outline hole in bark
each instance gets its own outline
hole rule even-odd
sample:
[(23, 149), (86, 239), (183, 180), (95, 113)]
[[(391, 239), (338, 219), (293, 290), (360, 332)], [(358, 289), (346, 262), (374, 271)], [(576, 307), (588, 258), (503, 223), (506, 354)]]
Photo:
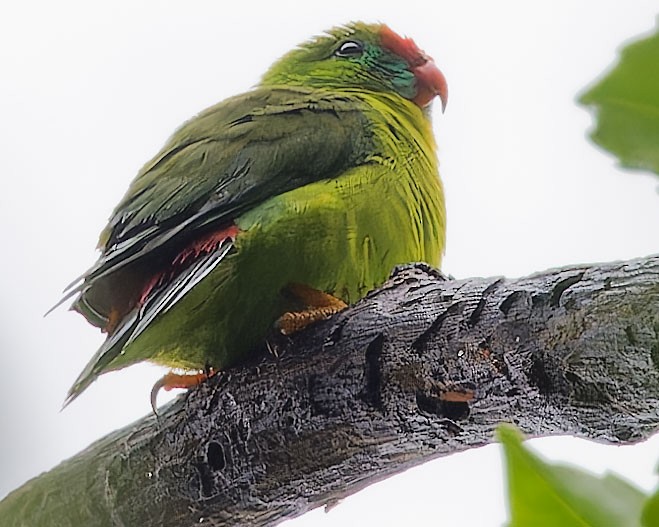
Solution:
[(538, 389), (541, 394), (547, 394), (553, 392), (553, 384), (546, 370), (543, 360), (535, 358), (529, 370), (529, 379)]
[(444, 312), (439, 315), (425, 331), (411, 344), (411, 348), (420, 355), (425, 351), (424, 347), (425, 348), (432, 334), (440, 329), (446, 317), (446, 312)]
[(551, 295), (550, 302), (550, 307), (558, 307), (560, 302), (561, 297), (566, 290), (581, 280), (584, 274), (583, 272), (579, 273), (579, 274), (572, 276), (560, 281), (555, 285)]
[(465, 402), (441, 401), (441, 410), (443, 415), (450, 420), (455, 421), (465, 419), (469, 416), (470, 412), (469, 404)]
[(511, 309), (516, 303), (522, 299), (527, 297), (528, 293), (525, 291), (515, 291), (508, 295), (501, 303), (499, 307), (500, 311), (504, 313), (504, 315), (508, 316), (508, 314)]
[(363, 400), (369, 404), (377, 408), (381, 408), (382, 402), (380, 389), (381, 385), (381, 374), (380, 359), (382, 352), (384, 338), (381, 334), (370, 342), (366, 350), (364, 370), (365, 386), (360, 395)]
[(498, 279), (488, 286), (483, 292), (480, 299), (478, 304), (474, 310), (469, 318), (469, 322), (468, 323), (469, 327), (474, 327), (479, 321), (482, 313), (486, 305), (487, 299), (494, 291), (498, 289), (503, 279)]
[(223, 449), (221, 445), (215, 442), (210, 442), (208, 446), (207, 453), (207, 461), (212, 470), (217, 471), (224, 469), (226, 462)]
[(469, 318), (468, 326), (472, 328), (478, 323), (481, 314), (486, 304), (486, 300), (483, 296), (479, 301), (476, 307)]
[(198, 472), (200, 487), (201, 485), (201, 492), (204, 497), (208, 497), (212, 496), (214, 488), (214, 480), (211, 472), (208, 465), (204, 463), (195, 463), (195, 466)]
[(464, 301), (459, 301), (450, 305), (444, 312), (440, 313), (432, 323), (411, 345), (412, 349), (420, 355), (426, 351), (425, 347), (433, 336), (438, 333), (444, 328), (444, 324), (447, 323), (446, 341), (450, 342), (459, 330), (459, 326), (452, 320), (453, 316), (461, 320), (463, 311), (467, 305)]
[(425, 413), (436, 415), (454, 421), (465, 419), (470, 414), (469, 404), (466, 402), (445, 401), (435, 397), (430, 397), (421, 391), (417, 391), (416, 396), (416, 403), (419, 410)]
[(441, 409), (441, 401), (438, 399), (429, 397), (422, 392), (417, 390), (416, 397), (416, 404), (420, 411), (436, 415), (443, 416)]

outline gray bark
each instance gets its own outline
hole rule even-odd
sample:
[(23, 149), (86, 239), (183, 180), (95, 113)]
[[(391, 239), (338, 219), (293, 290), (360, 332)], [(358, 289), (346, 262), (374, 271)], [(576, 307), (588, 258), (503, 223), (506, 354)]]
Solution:
[(280, 337), (269, 342), (277, 357), (261, 354), (259, 360), (216, 376), (163, 409), (158, 420), (152, 415), (91, 445), (88, 449), (10, 494), (0, 505), (1, 525), (116, 526), (271, 525), (322, 505), (331, 504), (376, 481), (433, 458), (492, 442), (494, 429), (500, 421), (513, 422), (529, 435), (571, 434), (610, 443), (628, 443), (646, 438), (659, 428), (659, 256), (623, 262), (552, 270), (521, 279), (483, 278), (447, 280), (421, 263), (397, 270), (384, 286), (341, 314), (289, 338)]

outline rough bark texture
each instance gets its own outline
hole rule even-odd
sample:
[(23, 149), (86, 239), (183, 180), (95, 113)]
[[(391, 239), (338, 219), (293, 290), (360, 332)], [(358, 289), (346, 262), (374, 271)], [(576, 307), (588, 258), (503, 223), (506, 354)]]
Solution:
[(0, 503), (1, 525), (120, 526), (269, 525), (343, 498), (371, 483), (429, 459), (491, 442), (499, 421), (514, 421), (525, 433), (535, 436), (565, 433), (612, 443), (633, 442), (647, 437), (659, 427), (659, 256), (625, 262), (553, 270), (521, 279), (481, 278), (448, 281), (422, 264), (397, 270), (387, 284), (350, 309), (290, 339), (274, 344), (279, 356), (226, 372), (168, 406), (157, 420), (152, 415), (93, 444), (85, 451), (15, 491)]

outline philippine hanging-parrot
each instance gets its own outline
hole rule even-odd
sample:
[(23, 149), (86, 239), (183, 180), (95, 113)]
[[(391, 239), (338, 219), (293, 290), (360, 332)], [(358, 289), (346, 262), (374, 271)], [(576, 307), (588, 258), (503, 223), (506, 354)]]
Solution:
[[(210, 107), (181, 126), (158, 154), (139, 171), (100, 235), (98, 261), (69, 288), (64, 300), (76, 295), (72, 307), (108, 336), (69, 391), (66, 405), (83, 392), (99, 375), (146, 360), (173, 368), (194, 370), (227, 368), (246, 358), (276, 324), (283, 332), (292, 332), (313, 321), (328, 317), (382, 284), (396, 265), (419, 260), (439, 267), (445, 240), (445, 212), (429, 109), (436, 95), (447, 103), (447, 83), (432, 59), (413, 43), (382, 24), (354, 23), (334, 29), (297, 47), (273, 65), (254, 89)], [(173, 374), (156, 385), (167, 387), (199, 383), (201, 375), (190, 382)]]

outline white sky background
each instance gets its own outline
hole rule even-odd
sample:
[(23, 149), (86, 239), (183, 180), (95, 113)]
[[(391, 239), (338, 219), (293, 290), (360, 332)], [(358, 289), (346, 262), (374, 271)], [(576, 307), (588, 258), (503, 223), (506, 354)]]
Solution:
[[(613, 159), (591, 145), (584, 136), (592, 118), (574, 103), (575, 95), (611, 64), (622, 41), (654, 28), (657, 1), (451, 2), (400, 2), (332, 0), (301, 8), (296, 2), (132, 2), (44, 1), (13, 2), (0, 8), (0, 292), (0, 355), (4, 369), (0, 386), (0, 497), (105, 434), (149, 413), (148, 391), (163, 370), (145, 364), (102, 377), (64, 412), (58, 412), (68, 387), (104, 338), (81, 317), (62, 309), (44, 319), (42, 315), (60, 296), (61, 289), (94, 262), (96, 237), (133, 176), (178, 125), (208, 105), (250, 88), (277, 57), (315, 33), (352, 19), (381, 20), (411, 37), (434, 58), (448, 79), (450, 96), (446, 113), (434, 112), (448, 206), (448, 244), (443, 270), (458, 277), (498, 275), (517, 276), (561, 265), (642, 257), (659, 250), (659, 196), (655, 177), (618, 170)], [(365, 490), (326, 514), (316, 510), (289, 525), (500, 525), (505, 519), (501, 465), (496, 445), (434, 461)], [(652, 471), (659, 457), (659, 435), (648, 443), (630, 448), (606, 447), (563, 438), (541, 439), (533, 444), (553, 459), (571, 460), (596, 470), (615, 469), (649, 490), (656, 484)]]

